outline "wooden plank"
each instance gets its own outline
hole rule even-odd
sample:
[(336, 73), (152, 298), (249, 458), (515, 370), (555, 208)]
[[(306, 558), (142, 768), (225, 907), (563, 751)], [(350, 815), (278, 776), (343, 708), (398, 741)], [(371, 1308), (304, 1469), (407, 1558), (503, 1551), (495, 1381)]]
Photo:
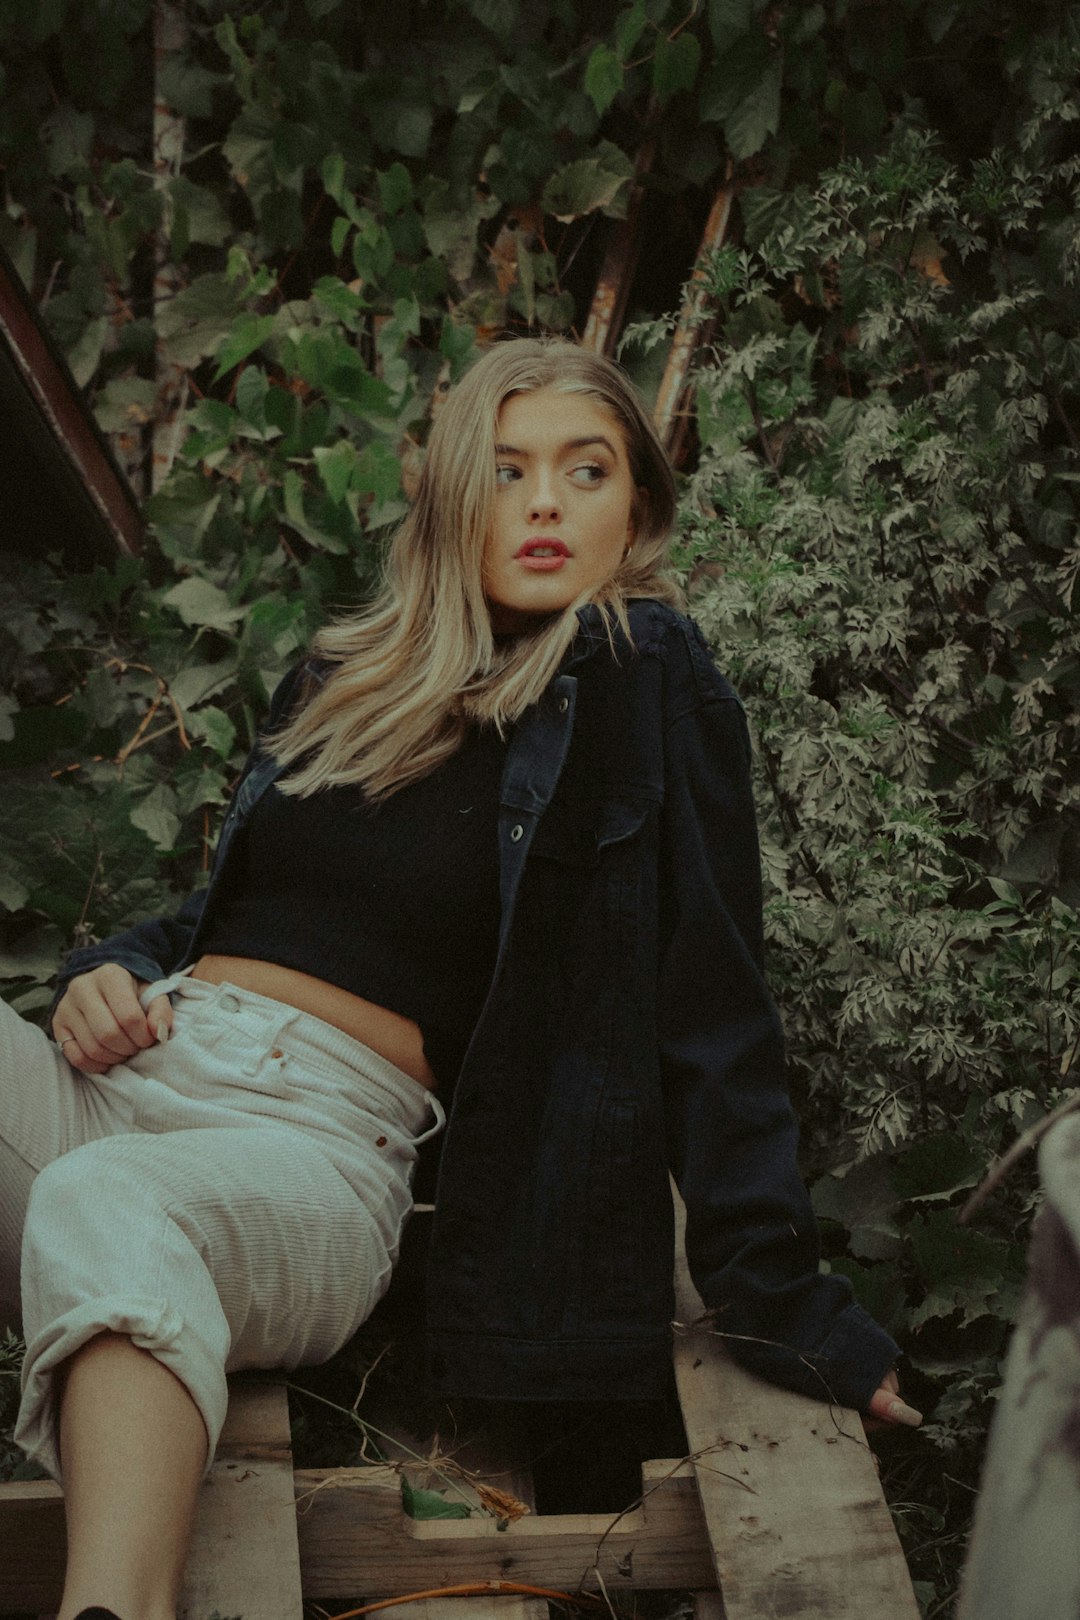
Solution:
[(61, 1488), (51, 1481), (15, 1482), (0, 1483), (0, 1616), (51, 1613), (57, 1608), (62, 1587), (66, 1548)]
[(399, 1472), (389, 1467), (298, 1470), (295, 1479), (303, 1591), (309, 1599), (337, 1598), (352, 1591), (391, 1596), (473, 1581), (502, 1580), (573, 1590), (579, 1585), (597, 1588), (596, 1568), (609, 1588), (691, 1589), (716, 1586), (693, 1470), (681, 1462), (655, 1461), (643, 1465), (644, 1505), (620, 1516), (598, 1514), (525, 1517), (498, 1529), (493, 1519), (413, 1521), (402, 1512)]
[(858, 1414), (771, 1386), (740, 1368), (723, 1348), (718, 1336), (694, 1325), (704, 1310), (689, 1278), (680, 1241), (676, 1271), (678, 1328), (675, 1347), (675, 1371), (683, 1417), (715, 1560), (716, 1583), (723, 1595), (725, 1620), (760, 1620), (764, 1617), (798, 1616), (800, 1620), (918, 1620), (919, 1613), (910, 1578)]
[[(536, 1505), (531, 1471), (514, 1463), (514, 1445), (505, 1429), (496, 1425), (455, 1445), (453, 1451), (453, 1463), (464, 1472), (458, 1483), (461, 1490), (478, 1507), (482, 1506), (481, 1498), (470, 1482), (470, 1475), (486, 1485), (491, 1485), (532, 1509)], [(548, 1620), (548, 1606), (546, 1600), (515, 1594), (473, 1596), (468, 1601), (468, 1620)], [(461, 1598), (444, 1597), (423, 1600), (409, 1606), (409, 1620), (464, 1620)], [(424, 1445), (414, 1436), (403, 1436), (390, 1418), (379, 1415), (379, 1425), (396, 1440), (402, 1440), (412, 1453), (424, 1453)], [(427, 1489), (439, 1489), (441, 1482), (434, 1470), (411, 1466), (407, 1470), (411, 1483)]]
[[(178, 1612), (179, 1620), (204, 1620), (216, 1607), (223, 1616), (244, 1615), (256, 1620), (302, 1620), (302, 1606), (286, 1396), (279, 1384), (235, 1384), (216, 1460), (201, 1493), (191, 1554)], [(0, 1615), (51, 1613), (60, 1601), (66, 1547), (61, 1487), (50, 1481), (0, 1483)]]
[(694, 1599), (693, 1620), (726, 1620), (725, 1609), (722, 1594), (718, 1591), (696, 1593)]
[(203, 1620), (216, 1608), (222, 1616), (243, 1615), (263, 1620), (302, 1620), (303, 1611), (286, 1390), (278, 1383), (233, 1384), (229, 1410), (216, 1459), (200, 1495), (193, 1541), (178, 1607), (178, 1620)]

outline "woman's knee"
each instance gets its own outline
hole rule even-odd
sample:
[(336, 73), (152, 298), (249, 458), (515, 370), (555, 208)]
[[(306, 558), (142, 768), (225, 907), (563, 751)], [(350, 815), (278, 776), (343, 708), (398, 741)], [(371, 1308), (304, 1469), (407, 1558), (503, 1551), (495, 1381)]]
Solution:
[(115, 1208), (117, 1196), (125, 1190), (118, 1185), (115, 1155), (108, 1151), (116, 1143), (114, 1139), (85, 1144), (59, 1156), (37, 1174), (30, 1189), (26, 1217), (27, 1238), (45, 1218), (64, 1227), (77, 1223), (80, 1230), (85, 1230), (86, 1224), (108, 1219), (111, 1204)]

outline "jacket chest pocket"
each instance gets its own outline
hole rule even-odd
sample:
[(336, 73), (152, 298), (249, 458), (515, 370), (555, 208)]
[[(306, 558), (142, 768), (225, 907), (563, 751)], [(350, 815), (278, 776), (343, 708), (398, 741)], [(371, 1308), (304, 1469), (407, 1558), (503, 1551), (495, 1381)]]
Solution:
[(555, 801), (547, 808), (537, 827), (530, 852), (530, 860), (552, 861), (563, 867), (592, 868), (598, 866), (607, 851), (614, 852), (641, 833), (655, 808), (651, 801), (626, 798), (591, 801)]
[(656, 805), (648, 800), (554, 801), (539, 821), (529, 853), (521, 897), (522, 933), (540, 958), (535, 964), (541, 980), (555, 988), (557, 1003), (550, 1011), (557, 1015), (591, 1012), (595, 1039), (602, 1033), (602, 1009), (620, 994), (633, 994), (633, 941), (643, 920), (643, 896), (649, 892), (647, 874), (655, 864)]

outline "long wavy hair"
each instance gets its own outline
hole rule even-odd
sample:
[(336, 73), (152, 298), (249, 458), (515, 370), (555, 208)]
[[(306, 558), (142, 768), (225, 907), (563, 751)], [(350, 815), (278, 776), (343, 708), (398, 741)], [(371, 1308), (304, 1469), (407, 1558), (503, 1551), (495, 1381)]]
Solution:
[[(537, 701), (553, 677), (577, 629), (577, 612), (591, 599), (604, 610), (609, 636), (615, 623), (627, 631), (626, 605), (634, 597), (654, 597), (681, 606), (682, 596), (667, 568), (677, 496), (670, 464), (634, 387), (615, 364), (563, 341), (524, 339), (495, 344), (466, 374), (437, 414), (413, 505), (391, 542), (383, 586), (368, 608), (330, 623), (315, 638), (313, 653), (333, 666), (321, 685), (312, 685), (299, 709), (270, 739), (270, 747), (290, 773), (279, 782), (281, 790), (302, 796), (336, 784), (357, 784), (374, 800), (426, 775), (455, 752), (470, 724), (493, 725), (503, 732)], [(621, 425), (636, 491), (633, 547), (612, 578), (518, 636), (495, 638), (484, 590), (482, 557), (494, 517), (497, 415), (510, 396), (546, 388), (589, 396)]]

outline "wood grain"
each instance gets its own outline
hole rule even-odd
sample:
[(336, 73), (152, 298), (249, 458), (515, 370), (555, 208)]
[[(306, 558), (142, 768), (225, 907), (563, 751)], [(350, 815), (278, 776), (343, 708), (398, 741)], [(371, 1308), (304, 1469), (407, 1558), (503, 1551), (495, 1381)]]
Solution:
[(675, 1348), (676, 1383), (715, 1563), (725, 1620), (918, 1620), (918, 1604), (858, 1414), (773, 1387), (740, 1368), (712, 1332), (694, 1326), (704, 1308), (689, 1278), (680, 1241), (676, 1275), (678, 1321)]

